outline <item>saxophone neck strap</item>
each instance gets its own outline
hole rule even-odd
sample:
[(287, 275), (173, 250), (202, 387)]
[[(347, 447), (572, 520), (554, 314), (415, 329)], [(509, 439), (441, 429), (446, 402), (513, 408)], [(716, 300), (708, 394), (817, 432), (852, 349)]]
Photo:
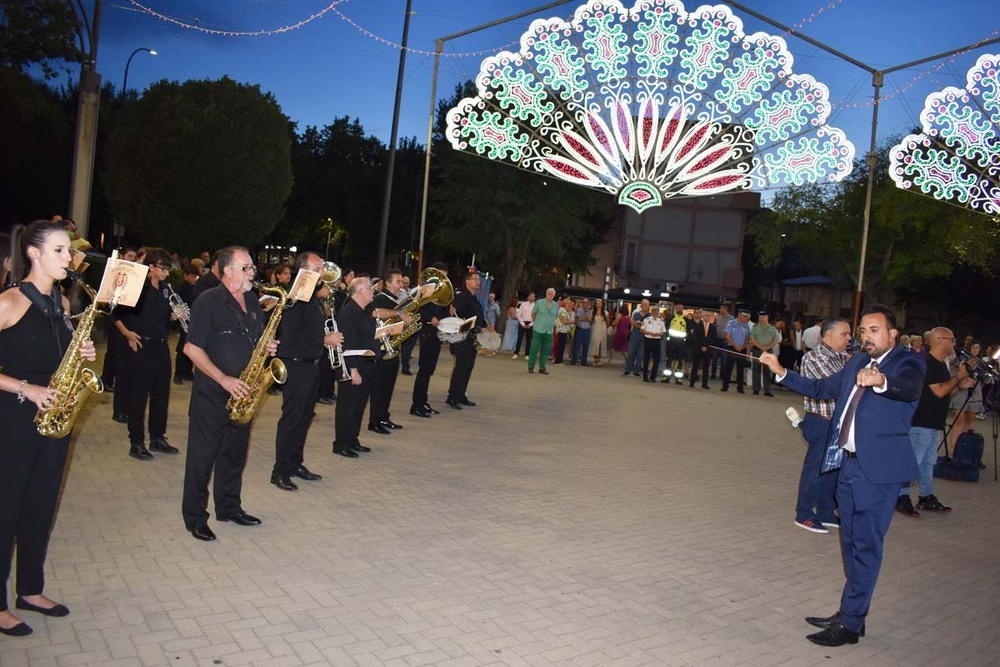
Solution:
[(50, 319), (63, 319), (64, 315), (62, 303), (61, 292), (53, 286), (53, 292), (49, 295), (42, 294), (34, 284), (26, 281), (20, 284), (19, 288), (22, 293)]

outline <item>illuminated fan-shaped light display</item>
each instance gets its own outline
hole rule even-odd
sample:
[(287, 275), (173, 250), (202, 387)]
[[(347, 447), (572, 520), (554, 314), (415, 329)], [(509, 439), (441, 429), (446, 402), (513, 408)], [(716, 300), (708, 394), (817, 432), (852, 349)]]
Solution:
[(914, 191), (991, 215), (1000, 215), (1000, 55), (983, 55), (967, 75), (966, 88), (949, 87), (928, 96), (920, 117), (923, 133), (908, 136), (890, 150), (890, 176), (900, 188)]
[(725, 5), (703, 6), (688, 13), (679, 0), (639, 0), (628, 10), (617, 0), (592, 0), (577, 9), (570, 23), (560, 18), (535, 20), (521, 39), (520, 52), (501, 52), (484, 60), (477, 80), (478, 96), (464, 99), (447, 114), (447, 138), (458, 149), (577, 184), (616, 193), (619, 201), (640, 212), (673, 196), (707, 195), (755, 187), (774, 187), (840, 180), (850, 172), (855, 149), (841, 130), (825, 125), (831, 109), (827, 88), (810, 76), (792, 73), (793, 59), (783, 39), (760, 32), (746, 35), (741, 21)]

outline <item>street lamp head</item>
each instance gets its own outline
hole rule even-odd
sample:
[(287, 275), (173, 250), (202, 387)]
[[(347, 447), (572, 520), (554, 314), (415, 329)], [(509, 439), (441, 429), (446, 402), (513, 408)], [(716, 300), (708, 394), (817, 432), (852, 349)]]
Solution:
[(149, 50), (150, 55), (155, 56), (159, 55), (158, 54), (157, 51), (153, 50)]

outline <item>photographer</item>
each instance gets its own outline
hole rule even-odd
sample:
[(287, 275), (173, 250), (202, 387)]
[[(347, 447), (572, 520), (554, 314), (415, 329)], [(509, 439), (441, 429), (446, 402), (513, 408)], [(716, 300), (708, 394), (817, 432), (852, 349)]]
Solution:
[[(973, 424), (976, 415), (983, 411), (983, 381), (976, 382), (969, 388), (963, 388), (952, 395), (949, 409), (956, 411), (955, 421), (949, 434), (949, 444), (948, 451), (953, 453), (959, 436), (965, 432), (973, 430)], [(951, 364), (952, 373), (955, 374), (969, 357), (978, 361), (982, 351), (981, 344), (974, 340), (967, 346), (968, 356), (957, 353)]]

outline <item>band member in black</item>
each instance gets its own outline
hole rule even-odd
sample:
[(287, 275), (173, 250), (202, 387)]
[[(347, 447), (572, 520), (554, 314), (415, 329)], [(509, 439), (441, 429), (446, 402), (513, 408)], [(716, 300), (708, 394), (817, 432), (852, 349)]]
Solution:
[(474, 266), (470, 268), (464, 279), (464, 288), (455, 296), (452, 306), (457, 317), (464, 319), (475, 317), (476, 321), (465, 340), (452, 344), (451, 348), (455, 356), (455, 364), (452, 374), (446, 404), (455, 409), (462, 409), (462, 406), (475, 407), (475, 403), (468, 399), (467, 389), (476, 360), (475, 336), (477, 332), (486, 326), (482, 305), (475, 296), (480, 287), (480, 277)]
[[(176, 455), (179, 450), (167, 442), (166, 435), (171, 369), (169, 348), (167, 343), (168, 327), (172, 313), (165, 281), (169, 274), (170, 254), (162, 248), (148, 248), (143, 261), (148, 267), (147, 278), (136, 306), (116, 308), (116, 327), (127, 345), (122, 360), (127, 370), (129, 392), (127, 398), (128, 429), (130, 445), (129, 456), (141, 460), (151, 460), (153, 456), (150, 451)], [(149, 405), (149, 450), (145, 444), (144, 422), (147, 400)]]
[(366, 277), (359, 276), (352, 281), (348, 289), (348, 298), (336, 314), (337, 327), (343, 334), (344, 363), (351, 376), (351, 381), (340, 383), (339, 394), (335, 410), (335, 439), (333, 443), (333, 453), (349, 458), (358, 458), (358, 452), (370, 452), (371, 448), (361, 445), (358, 438), (364, 411), (369, 395), (376, 356), (382, 354), (379, 341), (375, 339), (376, 323), (367, 310), (373, 299), (373, 292), (370, 280)]
[[(391, 429), (401, 429), (402, 426), (391, 421), (390, 416), (390, 405), (400, 366), (399, 354), (390, 359), (384, 359), (385, 350), (377, 356), (372, 382), (370, 401), (368, 430), (382, 434), (389, 434)], [(383, 281), (369, 308), (372, 317), (385, 321), (390, 318), (401, 317), (407, 326), (412, 320), (409, 315), (398, 310), (399, 300), (398, 296), (402, 288), (403, 282), (401, 272), (390, 268), (386, 273)]]
[[(190, 360), (183, 352), (183, 348), (186, 341), (187, 334), (182, 327), (175, 351), (174, 373), (173, 384), (181, 384), (186, 380), (193, 380), (193, 366)], [(183, 267), (182, 282), (174, 289), (177, 294), (188, 307), (189, 311), (193, 303), (194, 297), (193, 289), (201, 274), (195, 265), (188, 264)]]
[[(221, 285), (205, 291), (195, 299), (185, 351), (196, 367), (189, 411), (189, 431), (182, 506), (182, 513), (186, 527), (196, 539), (210, 541), (217, 538), (208, 525), (208, 482), (215, 472), (213, 489), (216, 518), (220, 521), (230, 521), (242, 526), (259, 525), (261, 520), (243, 511), (241, 500), (242, 476), (246, 461), (251, 424), (238, 424), (230, 420), (226, 405), (229, 397), (244, 398), (250, 388), (238, 378), (250, 361), (264, 328), (265, 317), (255, 293), (251, 291), (255, 268), (246, 248), (232, 246), (219, 251), (216, 264), (221, 278)], [(266, 345), (268, 352), (275, 355), (278, 341), (277, 337)]]
[[(422, 326), (418, 333), (420, 340), (420, 346), (418, 358), (418, 370), (414, 381), (410, 414), (420, 417), (427, 418), (440, 412), (430, 407), (428, 393), (430, 380), (436, 369), (441, 349), (441, 341), (438, 337), (438, 331), (437, 326), (440, 320), (450, 316), (450, 306), (438, 306), (432, 302), (427, 302), (420, 310), (420, 315)], [(443, 263), (437, 262), (432, 267), (444, 272), (448, 270)]]
[[(310, 481), (320, 480), (321, 476), (312, 472), (304, 466), (304, 448), (319, 390), (319, 363), (329, 363), (326, 347), (343, 344), (343, 335), (337, 332), (324, 335), (325, 315), (317, 293), (308, 301), (296, 301), (286, 308), (278, 327), (277, 338), (282, 341), (280, 357), (284, 362), (288, 373), (282, 392), (282, 413), (277, 425), (275, 445), (275, 461), (270, 482), (281, 490), (292, 491), (298, 489), (291, 476)], [(307, 252), (298, 255), (295, 267), (319, 273), (323, 267), (323, 259), (315, 253)], [(323, 288), (322, 283), (317, 283), (318, 288)]]
[(192, 290), (192, 304), (204, 292), (214, 287), (218, 286), (221, 282), (220, 278), (222, 274), (218, 264), (218, 256), (221, 251), (217, 251), (212, 257), (209, 271), (202, 275), (195, 284)]

